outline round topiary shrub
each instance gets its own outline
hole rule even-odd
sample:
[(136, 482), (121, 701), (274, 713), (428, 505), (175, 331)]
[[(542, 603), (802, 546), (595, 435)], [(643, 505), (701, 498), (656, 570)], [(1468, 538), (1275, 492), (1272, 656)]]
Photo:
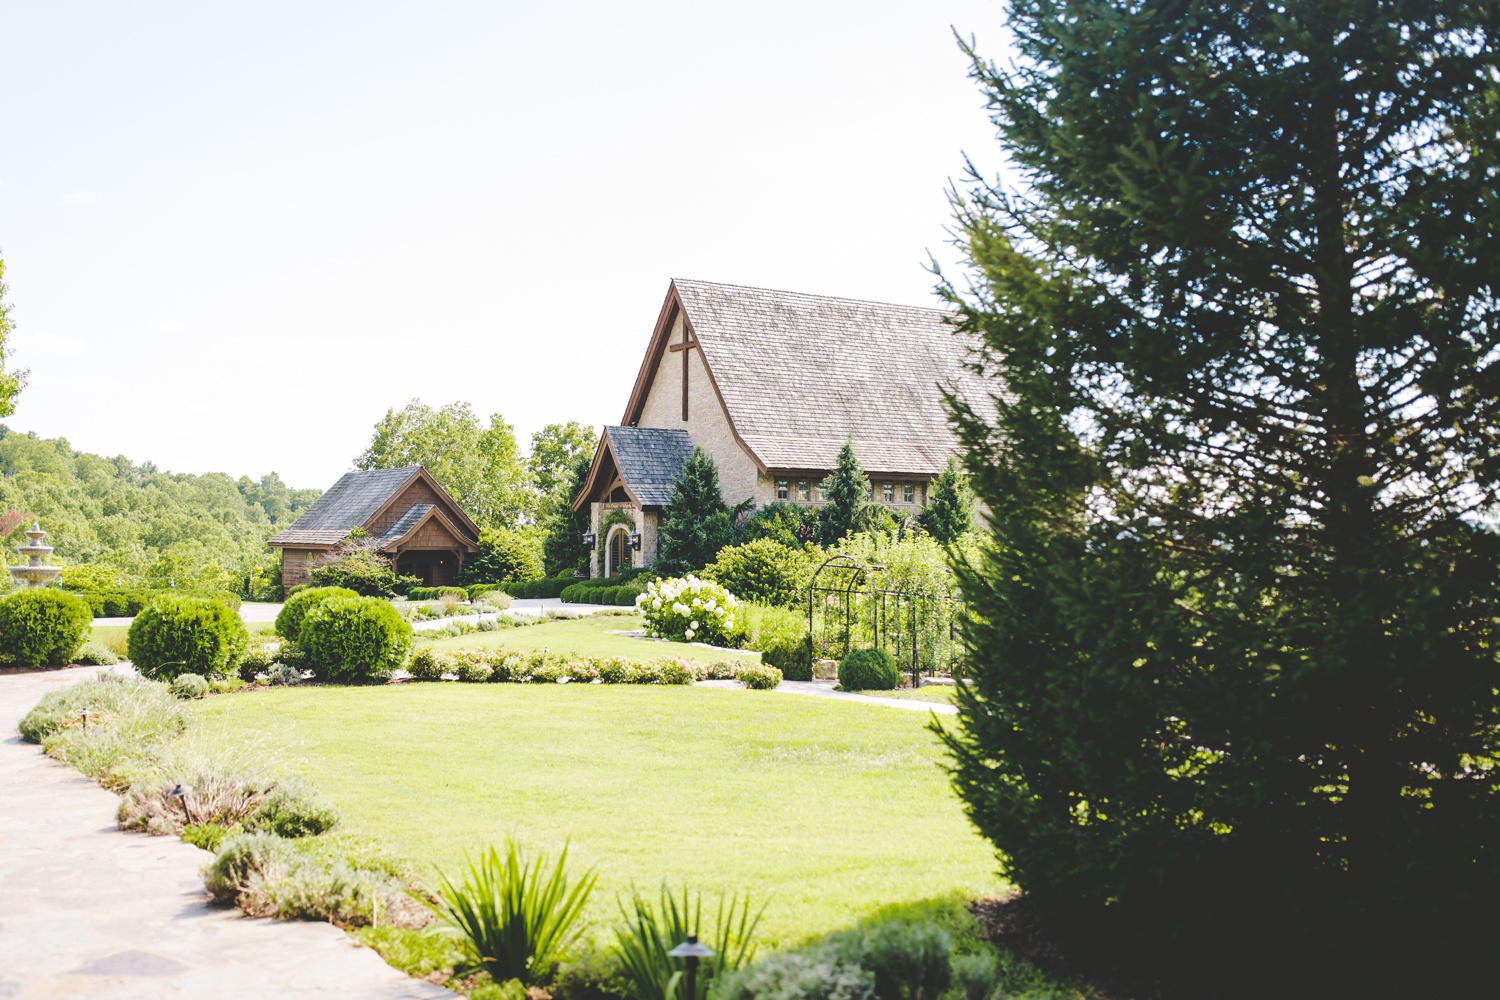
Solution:
[(274, 630), (282, 639), (297, 640), (303, 619), (311, 608), (323, 600), (330, 598), (347, 598), (360, 596), (353, 590), (342, 587), (308, 587), (298, 590), (287, 598), (275, 621)]
[(127, 652), (132, 665), (144, 676), (166, 681), (182, 674), (197, 674), (204, 677), (220, 676), (233, 672), (245, 655), (248, 644), (248, 633), (238, 614), (221, 602), (204, 598), (159, 598), (137, 615), (127, 634)]
[(32, 668), (69, 664), (82, 645), (93, 618), (89, 603), (72, 594), (52, 588), (26, 588), (13, 593), (0, 601), (0, 656), (9, 662)]
[(170, 690), (173, 696), (180, 700), (194, 700), (206, 697), (209, 692), (209, 685), (206, 679), (198, 674), (190, 673), (184, 673), (177, 676), (171, 681)]
[(737, 669), (735, 677), (747, 688), (753, 690), (768, 690), (776, 688), (783, 680), (782, 672), (775, 667), (756, 664), (750, 664)]
[(771, 538), (760, 538), (746, 543), (721, 549), (713, 562), (703, 572), (704, 577), (718, 582), (743, 600), (776, 606), (790, 607), (806, 597), (806, 587), (812, 568), (809, 558), (799, 550), (792, 549)]
[(304, 665), (312, 669), (317, 677), (331, 681), (358, 682), (385, 679), (405, 662), (412, 640), (412, 630), (390, 603), (374, 597), (333, 597), (317, 602), (302, 620), (297, 643), (304, 655)]
[(848, 653), (839, 664), (838, 675), (840, 686), (847, 691), (872, 690), (892, 690), (898, 686), (899, 674), (891, 657), (881, 649), (856, 649)]

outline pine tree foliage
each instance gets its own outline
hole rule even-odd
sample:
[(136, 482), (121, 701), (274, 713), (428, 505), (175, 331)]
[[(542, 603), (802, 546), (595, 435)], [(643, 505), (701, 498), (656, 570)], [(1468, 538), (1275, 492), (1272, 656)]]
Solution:
[(834, 545), (850, 534), (860, 529), (868, 517), (866, 510), (870, 505), (871, 485), (858, 461), (850, 438), (840, 449), (834, 470), (821, 486), (821, 493), (825, 502), (819, 512), (819, 543), (825, 546)]
[(992, 412), (956, 409), (972, 482), (990, 511), (996, 543), (965, 569), (974, 687), (959, 690), (959, 727), (948, 735), (960, 795), (1014, 879), (1055, 926), (1178, 971), (1226, 968), (1233, 953), (1267, 977), (1306, 959), (1351, 995), (1373, 981), (1385, 995), (1420, 961), (1432, 996), (1472, 972), (1497, 927), (1491, 902), (1500, 886), (1499, 543), (1492, 529), (1500, 472), (1500, 4), (1441, 0), (1197, 3), (1156, 0), (1009, 0), (1015, 64), (972, 63), (1021, 186), (973, 182), (954, 197), (973, 271), (969, 288), (949, 287), (965, 328), (987, 345), (981, 362), (1007, 389)]
[(568, 476), (568, 485), (543, 508), (540, 524), (544, 532), (543, 547), (543, 562), (546, 575), (553, 577), (570, 572), (578, 572), (587, 570), (589, 552), (583, 547), (583, 536), (589, 530), (590, 512), (586, 504), (582, 510), (574, 510), (571, 505), (585, 485), (593, 458), (592, 450), (577, 454)]
[(930, 487), (927, 505), (920, 516), (920, 524), (934, 539), (943, 544), (951, 543), (973, 527), (974, 506), (972, 490), (959, 461), (951, 456), (944, 469)]
[(663, 514), (659, 530), (660, 546), (658, 570), (665, 574), (678, 574), (701, 569), (714, 560), (720, 550), (734, 541), (732, 512), (723, 499), (716, 464), (702, 449), (695, 447), (675, 481), (669, 503)]

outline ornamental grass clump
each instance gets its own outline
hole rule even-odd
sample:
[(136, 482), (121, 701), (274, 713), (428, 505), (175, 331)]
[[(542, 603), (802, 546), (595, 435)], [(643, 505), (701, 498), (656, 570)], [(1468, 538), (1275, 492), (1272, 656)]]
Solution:
[(461, 975), (483, 970), (497, 983), (515, 979), (528, 986), (549, 983), (559, 961), (584, 930), (581, 914), (597, 878), (591, 870), (575, 881), (568, 877), (566, 845), (549, 873), (545, 855), (525, 862), (516, 844), (508, 840), (504, 856), (493, 847), (469, 862), (467, 874), (458, 883), (442, 875), (437, 900), (431, 907), (456, 935), (465, 959), (455, 971)]
[(93, 615), (87, 602), (71, 594), (52, 588), (29, 588), (15, 591), (0, 601), (0, 660), (32, 668), (64, 665), (72, 662), (88, 634)]
[(735, 614), (740, 601), (719, 583), (702, 580), (690, 574), (686, 577), (655, 581), (648, 584), (646, 591), (637, 598), (636, 605), (645, 620), (647, 636), (722, 646), (736, 646), (742, 638), (743, 629)]
[[(172, 696), (165, 684), (114, 675), (106, 675), (49, 693), (19, 722), (21, 739), (41, 745), (44, 752), (117, 792), (129, 787), (127, 772), (138, 766), (139, 760), (160, 754), (187, 726), (183, 705)], [(82, 714), (88, 709), (87, 722)]]
[[(683, 890), (679, 899), (664, 883), (654, 904), (636, 891), (628, 904), (621, 903), (623, 923), (616, 931), (616, 946), (632, 1000), (705, 1000), (715, 978), (738, 970), (752, 961), (756, 947), (753, 938), (765, 906), (752, 911), (749, 898), (730, 894), (719, 898), (711, 927), (704, 921), (703, 895)], [(694, 997), (683, 997), (684, 960), (667, 954), (690, 936), (696, 937), (715, 952), (700, 963)]]

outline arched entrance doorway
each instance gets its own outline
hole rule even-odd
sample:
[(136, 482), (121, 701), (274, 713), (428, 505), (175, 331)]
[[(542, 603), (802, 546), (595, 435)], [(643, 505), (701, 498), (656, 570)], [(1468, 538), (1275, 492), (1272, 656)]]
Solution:
[(606, 548), (606, 561), (604, 575), (612, 577), (618, 575), (622, 570), (631, 566), (631, 545), (629, 531), (623, 526), (616, 526), (609, 537)]

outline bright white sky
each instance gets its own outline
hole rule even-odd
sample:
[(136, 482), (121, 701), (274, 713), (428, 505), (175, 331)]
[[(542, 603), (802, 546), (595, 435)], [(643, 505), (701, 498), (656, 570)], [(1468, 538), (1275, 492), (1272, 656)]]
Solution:
[(977, 36), (986, 55), (1001, 56), (1000, 4), (975, 0), (760, 0), (753, 2), (260, 3), (256, 4), (0, 2), (0, 241), (13, 309), (15, 362), (32, 373), (10, 427), (69, 439), (76, 448), (188, 472), (279, 473), (295, 487), (326, 487), (351, 464), (384, 409), (417, 396), (434, 405), (462, 399), (513, 422), (522, 440), (549, 421), (617, 422), (671, 276), (920, 304), (933, 304), (927, 253), (951, 263), (945, 186), (962, 173), (965, 151), (986, 169), (997, 161), (992, 129), (949, 27)]

